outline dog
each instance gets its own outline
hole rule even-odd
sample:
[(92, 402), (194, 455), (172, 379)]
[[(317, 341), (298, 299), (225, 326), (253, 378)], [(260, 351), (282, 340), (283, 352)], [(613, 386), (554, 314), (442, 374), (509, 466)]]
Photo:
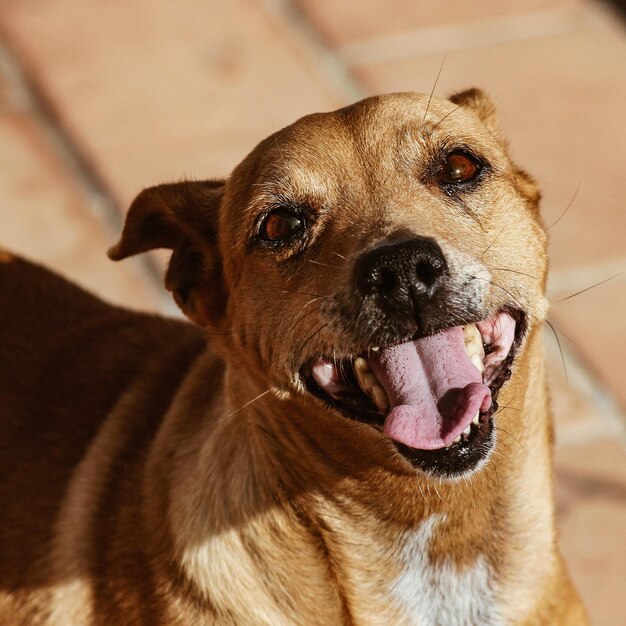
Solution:
[(5, 252), (1, 258), (0, 497), (0, 625), (421, 625), (425, 626), (580, 625), (588, 622), (557, 546), (553, 500), (553, 430), (545, 381), (541, 326), (546, 313), (546, 234), (539, 215), (540, 192), (532, 178), (511, 162), (495, 121), (494, 105), (482, 91), (471, 88), (444, 99), (409, 93), (375, 96), (334, 112), (310, 115), (262, 141), (225, 180), (179, 182), (144, 189), (130, 207), (120, 241), (108, 251), (114, 261), (161, 247), (172, 251), (164, 283), (192, 324), (111, 307), (44, 269)]

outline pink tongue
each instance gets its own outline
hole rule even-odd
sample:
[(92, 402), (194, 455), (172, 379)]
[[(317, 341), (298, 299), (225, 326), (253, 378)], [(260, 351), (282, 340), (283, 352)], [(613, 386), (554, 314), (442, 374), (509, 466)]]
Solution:
[(437, 334), (389, 348), (383, 348), (369, 357), (370, 365), (387, 393), (392, 407), (384, 422), (384, 433), (391, 438), (412, 448), (431, 450), (449, 446), (471, 422), (477, 411), (488, 409), (491, 404), (491, 393), (488, 387), (482, 383), (482, 376), (465, 352), (462, 327), (454, 327)]

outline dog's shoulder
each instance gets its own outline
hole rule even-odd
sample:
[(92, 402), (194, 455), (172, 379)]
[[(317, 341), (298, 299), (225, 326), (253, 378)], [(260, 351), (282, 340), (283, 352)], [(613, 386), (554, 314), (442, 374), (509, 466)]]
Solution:
[[(155, 432), (188, 371), (206, 348), (204, 334), (200, 329), (186, 322), (135, 312), (110, 305), (43, 267), (0, 250), (0, 426), (3, 434), (0, 440), (0, 546), (3, 562), (0, 568), (0, 585), (14, 584), (14, 573), (34, 578), (48, 551), (51, 530), (73, 472), (104, 424), (115, 411), (123, 413), (126, 432), (136, 433), (135, 454)], [(141, 403), (141, 410), (134, 410), (128, 399)]]
[(154, 406), (154, 420), (160, 419), (159, 413), (166, 410), (171, 397), (198, 355), (206, 351), (206, 341), (202, 330), (186, 322), (128, 310), (108, 304), (69, 281), (39, 265), (3, 252), (0, 258), (0, 418), (5, 435), (0, 442), (0, 450), (11, 456), (11, 448), (17, 444), (42, 451), (54, 443), (55, 449), (80, 452), (121, 397), (142, 385)]
[[(148, 344), (163, 351), (171, 343), (175, 343), (179, 350), (188, 347), (192, 353), (205, 346), (205, 337), (200, 329), (186, 322), (129, 310), (109, 304), (56, 273), (40, 265), (0, 249), (0, 307), (2, 318), (0, 329), (0, 349), (5, 355), (14, 344), (19, 344), (31, 357), (61, 339), (69, 352), (73, 338), (83, 338), (85, 333), (90, 334), (90, 343), (105, 335), (109, 346), (116, 336), (127, 345), (123, 352), (133, 351), (132, 347), (143, 348)], [(95, 352), (83, 343), (81, 352)]]

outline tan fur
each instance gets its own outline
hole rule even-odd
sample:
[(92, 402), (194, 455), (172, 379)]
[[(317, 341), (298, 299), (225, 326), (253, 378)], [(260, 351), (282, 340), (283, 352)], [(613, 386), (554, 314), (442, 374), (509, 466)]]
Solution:
[(14, 255), (13, 255), (8, 252), (4, 250), (0, 249), (0, 263), (7, 264), (12, 263), (15, 259)]
[[(486, 612), (485, 624), (587, 624), (585, 614), (564, 568), (555, 537), (552, 476), (552, 429), (545, 389), (541, 324), (546, 312), (546, 237), (538, 215), (539, 193), (531, 177), (511, 163), (496, 130), (493, 104), (481, 91), (471, 89), (444, 100), (411, 93), (375, 97), (336, 112), (309, 116), (263, 141), (225, 181), (178, 183), (144, 190), (132, 205), (120, 242), (109, 251), (116, 260), (160, 246), (174, 250), (165, 282), (184, 312), (201, 327), (121, 310), (103, 303), (43, 269), (7, 255), (0, 256), (2, 300), (0, 402), (3, 435), (0, 444), (0, 625), (116, 624), (329, 625), (471, 624), (463, 606)], [(434, 237), (456, 268), (470, 267), (486, 283), (480, 294), (487, 313), (514, 301), (526, 312), (529, 330), (501, 395), (496, 450), (482, 469), (459, 480), (434, 479), (411, 467), (379, 430), (345, 418), (305, 391), (298, 373), (301, 363), (319, 353), (355, 354), (367, 348), (348, 316), (354, 261), (360, 253), (401, 234)], [(432, 153), (451, 141), (479, 150), (493, 169), (460, 211), (451, 199), (422, 181)], [(286, 200), (314, 210), (314, 251), (300, 256), (254, 244), (259, 215)]]

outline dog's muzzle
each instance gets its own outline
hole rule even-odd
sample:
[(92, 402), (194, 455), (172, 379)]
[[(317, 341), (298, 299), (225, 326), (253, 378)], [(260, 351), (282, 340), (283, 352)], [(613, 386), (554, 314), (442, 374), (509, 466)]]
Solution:
[[(447, 261), (439, 245), (432, 238), (418, 237), (407, 241), (381, 246), (363, 253), (354, 265), (354, 287), (367, 314), (360, 317), (372, 339), (362, 353), (341, 358), (321, 356), (314, 359), (303, 370), (310, 390), (346, 415), (380, 428), (413, 465), (434, 473), (456, 475), (475, 468), (485, 459), (493, 444), (493, 415), (497, 409), (496, 399), (500, 388), (510, 375), (514, 349), (521, 339), (523, 314), (513, 309), (503, 309), (491, 315), (471, 310), (470, 305), (454, 309), (467, 300), (467, 294), (456, 292)], [(382, 342), (376, 332), (385, 328)]]

